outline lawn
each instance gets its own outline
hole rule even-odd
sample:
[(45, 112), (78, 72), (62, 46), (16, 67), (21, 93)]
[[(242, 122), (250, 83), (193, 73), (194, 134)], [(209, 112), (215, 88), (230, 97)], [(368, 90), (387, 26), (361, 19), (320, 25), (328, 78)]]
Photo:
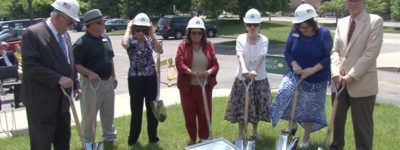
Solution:
[[(147, 134), (146, 125), (147, 127), (146, 121), (143, 122), (142, 132), (138, 144), (132, 149), (157, 150), (170, 150), (183, 149), (189, 142), (189, 138), (185, 126), (181, 105), (175, 105), (168, 107), (168, 117), (166, 122), (159, 124), (158, 132), (161, 141), (159, 145), (149, 144)], [(397, 116), (400, 116), (400, 107), (391, 104), (377, 103), (375, 107), (374, 117), (375, 127), (374, 145), (373, 149), (391, 149), (394, 147), (400, 147), (400, 140), (398, 128), (400, 121)], [(236, 140), (237, 132), (237, 124), (233, 124), (223, 119), (224, 113), (226, 108), (228, 97), (222, 97), (220, 98), (214, 98), (213, 101), (212, 127), (214, 137), (224, 137), (230, 141)], [(275, 149), (281, 129), (287, 125), (287, 121), (281, 121), (274, 129), (270, 123), (263, 122), (259, 124), (259, 132), (265, 138), (262, 140), (256, 141), (256, 149)], [(130, 116), (126, 116), (115, 119), (117, 130), (117, 139), (121, 143), (113, 148), (123, 150), (130, 149), (126, 143), (129, 130)], [(29, 149), (29, 139), (28, 135), (23, 135), (2, 139), (0, 141), (1, 149), (14, 150)], [(311, 133), (311, 145), (310, 150), (314, 150), (323, 145), (325, 139), (327, 128)], [(354, 149), (354, 139), (351, 121), (351, 117), (349, 114), (346, 129), (345, 137), (346, 141), (345, 149), (349, 150)], [(80, 141), (75, 127), (72, 128), (71, 149), (73, 150), (77, 150), (81, 149)], [(327, 114), (330, 114), (331, 110), (330, 104), (332, 104), (329, 97), (326, 103), (327, 107)], [(303, 129), (299, 129), (296, 136), (301, 138), (303, 133)], [(96, 139), (100, 140), (100, 126), (97, 129)], [(249, 135), (252, 129), (250, 124), (249, 129)], [(146, 120), (146, 116), (144, 113), (143, 120)], [(327, 115), (328, 119), (331, 115)]]

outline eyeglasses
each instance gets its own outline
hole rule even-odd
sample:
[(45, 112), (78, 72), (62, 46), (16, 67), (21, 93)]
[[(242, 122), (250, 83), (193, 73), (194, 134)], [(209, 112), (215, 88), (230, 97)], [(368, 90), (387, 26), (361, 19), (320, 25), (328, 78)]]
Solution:
[(202, 35), (202, 32), (192, 31), (191, 30), (191, 35), (197, 35), (195, 34), (199, 35)]
[(68, 25), (70, 26), (71, 25), (75, 22), (72, 20), (64, 14), (61, 13), (62, 18), (63, 17), (67, 24)]
[(247, 27), (252, 27), (252, 26), (256, 28), (259, 27), (259, 24), (246, 24)]

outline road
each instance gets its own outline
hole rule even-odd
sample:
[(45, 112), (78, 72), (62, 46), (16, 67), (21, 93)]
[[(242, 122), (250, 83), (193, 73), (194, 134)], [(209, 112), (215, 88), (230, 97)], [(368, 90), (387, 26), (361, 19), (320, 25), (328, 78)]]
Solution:
[[(236, 73), (237, 65), (237, 59), (235, 53), (234, 46), (230, 49), (224, 48), (216, 48), (216, 52), (218, 61), (219, 61), (220, 69), (217, 79), (218, 83), (215, 88), (231, 88)], [(379, 85), (379, 89), (378, 100), (380, 101), (393, 103), (400, 106), (400, 100), (398, 99), (400, 96), (400, 82), (399, 73), (390, 72), (384, 71), (378, 71)], [(129, 60), (125, 49), (121, 45), (122, 35), (111, 35), (112, 44), (114, 49), (115, 55), (114, 61), (115, 61), (117, 77), (119, 81), (119, 84), (116, 90), (116, 94), (123, 94), (128, 93), (127, 78), (127, 74), (129, 67)], [(170, 39), (163, 41), (164, 54), (162, 54), (161, 59), (163, 60), (169, 58), (173, 58), (174, 60), (178, 45), (181, 40)], [(396, 47), (400, 47), (400, 42), (393, 42), (392, 36), (400, 36), (396, 34), (397, 35), (385, 36), (384, 41), (390, 41), (386, 43), (385, 42), (383, 48), (382, 53), (387, 53), (398, 52), (398, 48), (397, 50)], [(282, 75), (276, 74), (268, 74), (270, 85), (272, 89), (277, 89), (282, 79)], [(165, 66), (161, 66), (161, 88), (167, 88), (167, 70)], [(235, 39), (215, 37), (217, 38), (208, 38), (213, 43), (217, 43), (227, 41), (231, 41)], [(84, 33), (81, 32), (69, 31), (73, 42)], [(176, 80), (173, 81), (173, 86), (176, 86)], [(157, 37), (158, 39), (162, 39), (161, 37)]]

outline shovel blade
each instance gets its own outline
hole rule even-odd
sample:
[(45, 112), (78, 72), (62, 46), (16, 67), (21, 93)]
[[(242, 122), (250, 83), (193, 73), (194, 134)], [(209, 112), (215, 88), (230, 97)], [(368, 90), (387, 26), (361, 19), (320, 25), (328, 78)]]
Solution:
[(103, 143), (95, 143), (94, 145), (94, 149), (97, 150), (103, 150), (104, 146), (103, 148)]
[(287, 150), (296, 150), (297, 148), (298, 143), (299, 139), (297, 138), (295, 138), (291, 141), (290, 142), (288, 145)]
[(235, 140), (234, 144), (238, 149), (243, 150), (243, 144), (244, 146), (243, 141), (244, 140)]
[(243, 140), (235, 140), (234, 145), (240, 150), (255, 150), (255, 141), (247, 141), (247, 143), (246, 147)]
[(103, 150), (103, 143), (99, 142), (101, 143), (97, 143), (96, 142), (92, 143), (85, 143), (85, 150)]
[(247, 145), (245, 150), (255, 150), (255, 141), (248, 141)]
[(288, 136), (284, 135), (280, 135), (279, 140), (277, 145), (277, 149), (275, 150), (287, 150)]

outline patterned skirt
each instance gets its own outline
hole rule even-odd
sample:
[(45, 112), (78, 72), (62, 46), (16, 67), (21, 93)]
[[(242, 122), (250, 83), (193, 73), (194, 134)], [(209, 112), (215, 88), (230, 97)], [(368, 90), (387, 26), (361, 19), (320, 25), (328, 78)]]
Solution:
[[(325, 104), (326, 96), (328, 81), (319, 83), (311, 83), (304, 80), (300, 83), (298, 91), (299, 91), (295, 113), (294, 121), (300, 123), (304, 129), (304, 122), (313, 122), (314, 124), (312, 130), (312, 132), (316, 131), (326, 126), (327, 126), (327, 122), (325, 112)], [(283, 79), (281, 83), (276, 97), (270, 108), (270, 114), (272, 118), (272, 123), (274, 128), (280, 119), (290, 120), (290, 115), (296, 83), (299, 82), (295, 79), (290, 71)]]
[[(270, 122), (269, 109), (271, 102), (271, 93), (269, 83), (267, 78), (262, 80), (254, 80), (249, 89), (249, 97), (248, 122), (255, 124), (259, 122), (259, 121), (263, 121)], [(244, 123), (244, 118), (245, 94), (246, 90), (244, 85), (240, 79), (236, 78), (233, 84), (224, 119), (232, 122), (233, 123)]]

